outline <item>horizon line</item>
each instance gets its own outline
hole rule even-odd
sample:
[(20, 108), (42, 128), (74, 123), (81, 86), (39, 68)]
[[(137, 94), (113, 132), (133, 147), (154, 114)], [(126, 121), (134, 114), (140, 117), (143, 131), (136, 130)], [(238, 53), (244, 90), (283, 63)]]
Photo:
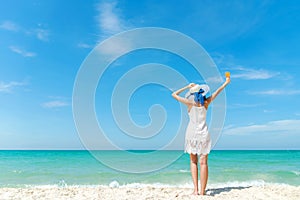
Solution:
[[(70, 148), (63, 149), (63, 148), (44, 149), (34, 148), (33, 149), (27, 148), (22, 149), (18, 148), (12, 149), (14, 148), (7, 148), (1, 149), (0, 147), (0, 151), (185, 151), (181, 149), (168, 149), (164, 150), (154, 149), (122, 149), (118, 150), (112, 149), (98, 149), (90, 150), (86, 149)], [(269, 150), (275, 150), (273, 151), (280, 150), (287, 150), (285, 151), (294, 150), (300, 150), (300, 148), (254, 148), (237, 148), (229, 149), (225, 148), (223, 149), (213, 149), (210, 151), (237, 151), (241, 150), (248, 151), (253, 151), (262, 150), (260, 151)]]

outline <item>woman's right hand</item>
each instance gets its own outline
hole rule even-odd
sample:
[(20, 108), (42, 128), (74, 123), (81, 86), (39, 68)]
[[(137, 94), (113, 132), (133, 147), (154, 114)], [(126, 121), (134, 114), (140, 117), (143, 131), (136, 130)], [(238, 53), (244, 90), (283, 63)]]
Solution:
[(226, 85), (229, 84), (231, 80), (230, 81), (230, 77), (226, 77), (225, 85), (226, 83)]
[(188, 88), (191, 88), (197, 84), (193, 83), (190, 83), (188, 86)]

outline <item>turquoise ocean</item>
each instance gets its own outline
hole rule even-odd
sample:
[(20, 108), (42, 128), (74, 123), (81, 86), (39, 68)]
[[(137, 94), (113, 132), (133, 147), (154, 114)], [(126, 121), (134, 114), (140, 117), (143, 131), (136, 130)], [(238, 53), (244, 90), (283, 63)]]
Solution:
[[(174, 162), (170, 165), (160, 170), (148, 173), (136, 174), (121, 172), (110, 168), (106, 166), (93, 157), (88, 151), (59, 151), (49, 150), (45, 151), (37, 150), (32, 151), (2, 150), (0, 153), (0, 187), (53, 186), (107, 186), (116, 185), (121, 187), (126, 186), (131, 187), (147, 186), (192, 187), (192, 183), (189, 166), (189, 154), (183, 154)], [(284, 184), (300, 186), (300, 151), (274, 150), (254, 150), (250, 151), (242, 150), (213, 150), (209, 156), (209, 174), (208, 187), (226, 187), (257, 185), (268, 184)], [(111, 156), (117, 159), (123, 153), (116, 151), (103, 151), (107, 156)], [(163, 151), (159, 157), (160, 160), (166, 158), (175, 151)], [(143, 165), (143, 160), (140, 160), (140, 165)], [(147, 160), (147, 154), (143, 157)], [(131, 165), (129, 159), (127, 165)]]

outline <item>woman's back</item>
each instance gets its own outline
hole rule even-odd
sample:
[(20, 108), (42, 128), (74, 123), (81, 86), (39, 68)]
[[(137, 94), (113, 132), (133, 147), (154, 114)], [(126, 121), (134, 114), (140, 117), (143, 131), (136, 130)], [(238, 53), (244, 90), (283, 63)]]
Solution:
[(211, 143), (210, 136), (208, 132), (208, 128), (206, 124), (206, 108), (203, 106), (199, 107), (195, 106), (192, 106), (189, 112), (189, 114), (190, 120), (186, 130), (185, 143), (185, 152), (201, 155), (201, 154), (205, 154), (205, 155), (209, 153), (211, 148)]
[(189, 112), (190, 124), (194, 128), (193, 132), (200, 134), (206, 132), (207, 132), (206, 117), (206, 108), (203, 106), (200, 107), (194, 106), (193, 105)]

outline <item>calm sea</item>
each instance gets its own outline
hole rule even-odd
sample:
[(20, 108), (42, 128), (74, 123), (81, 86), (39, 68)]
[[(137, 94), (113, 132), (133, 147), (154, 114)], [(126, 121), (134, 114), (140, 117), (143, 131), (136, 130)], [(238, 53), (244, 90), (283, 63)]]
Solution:
[[(114, 186), (129, 186), (136, 187), (145, 185), (187, 187), (192, 187), (189, 165), (189, 154), (184, 154), (170, 165), (160, 170), (148, 173), (136, 174), (121, 172), (110, 168), (104, 165), (93, 157), (88, 151), (8, 151), (0, 151), (0, 187), (50, 186), (49, 185), (57, 186), (80, 185), (88, 185), (93, 186), (97, 185)], [(210, 153), (209, 158), (209, 177), (208, 186), (235, 186), (256, 185), (272, 183), (278, 184), (300, 185), (300, 151), (242, 151), (238, 150), (234, 151), (215, 150)], [(168, 158), (175, 151), (165, 151), (160, 153), (156, 160), (143, 162), (143, 159), (139, 160), (139, 164), (142, 168), (144, 163), (151, 164)], [(114, 158), (118, 165), (118, 159), (125, 161), (127, 158), (121, 157), (123, 152), (113, 151), (102, 151), (106, 156)], [(147, 160), (147, 153), (143, 158)], [(129, 159), (127, 165), (131, 164)], [(142, 151), (137, 153), (146, 153)]]

